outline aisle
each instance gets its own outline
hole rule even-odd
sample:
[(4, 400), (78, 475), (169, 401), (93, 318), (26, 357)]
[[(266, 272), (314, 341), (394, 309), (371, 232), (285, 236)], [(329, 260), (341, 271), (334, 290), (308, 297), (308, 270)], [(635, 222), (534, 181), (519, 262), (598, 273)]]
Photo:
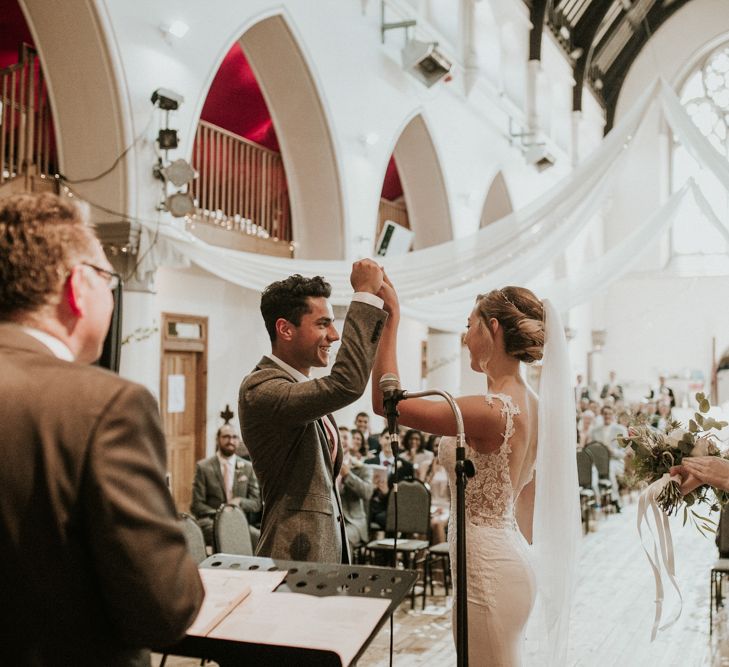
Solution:
[[(709, 570), (717, 555), (713, 541), (704, 538), (691, 526), (681, 527), (680, 520), (671, 520), (675, 548), (678, 580), (684, 599), (682, 616), (676, 624), (664, 632), (651, 645), (650, 633), (654, 609), (654, 579), (639, 541), (635, 524), (637, 503), (625, 506), (622, 514), (598, 517), (596, 531), (584, 537), (580, 546), (578, 583), (571, 623), (569, 665), (576, 667), (640, 666), (685, 667), (708, 665), (712, 667), (729, 666), (729, 626), (725, 612), (721, 613), (710, 645), (708, 632)], [(450, 611), (433, 606), (422, 612), (399, 611), (396, 617), (395, 642), (395, 666), (400, 667), (456, 664), (450, 631)], [(383, 629), (359, 664), (363, 667), (385, 667), (388, 663), (387, 657), (389, 630)], [(675, 608), (675, 597), (668, 593), (665, 619)]]

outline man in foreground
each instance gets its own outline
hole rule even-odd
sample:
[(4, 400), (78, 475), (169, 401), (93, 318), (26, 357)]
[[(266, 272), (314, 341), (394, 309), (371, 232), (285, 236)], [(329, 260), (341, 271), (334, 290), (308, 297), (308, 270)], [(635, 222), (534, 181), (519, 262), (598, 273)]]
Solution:
[(322, 277), (306, 278), (296, 275), (270, 285), (262, 293), (261, 311), (272, 345), (272, 354), (263, 357), (241, 384), (239, 399), (239, 414), (246, 443), (260, 484), (264, 509), (257, 555), (290, 560), (326, 562), (349, 562), (349, 553), (336, 480), (341, 466), (343, 453), (331, 413), (356, 401), (365, 390), (382, 328), (387, 317), (379, 293), (383, 279), (382, 269), (371, 260), (362, 260), (353, 264), (350, 281), (355, 292), (343, 326), (341, 346), (329, 376), (309, 379), (311, 368), (328, 366), (331, 346), (339, 338), (329, 300), (331, 289)]
[(147, 647), (161, 647), (180, 639), (195, 617), (204, 595), (195, 563), (190, 559), (165, 482), (165, 444), (156, 403), (148, 390), (89, 364), (99, 358), (113, 308), (112, 290), (118, 279), (77, 205), (54, 195), (17, 195), (0, 202), (0, 423), (4, 424), (0, 444), (5, 465), (0, 466), (0, 586), (3, 602), (0, 613), (0, 660), (1, 664), (103, 666), (150, 664)]

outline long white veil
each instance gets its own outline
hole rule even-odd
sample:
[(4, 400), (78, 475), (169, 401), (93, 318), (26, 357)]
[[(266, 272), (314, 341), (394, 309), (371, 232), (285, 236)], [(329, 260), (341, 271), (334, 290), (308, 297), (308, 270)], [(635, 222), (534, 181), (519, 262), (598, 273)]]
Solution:
[[(542, 369), (539, 389), (538, 442), (533, 529), (533, 555), (538, 589), (535, 613), (540, 630), (539, 664), (557, 667), (567, 664), (567, 655), (570, 612), (576, 575), (577, 547), (581, 534), (579, 495), (576, 464), (576, 438), (575, 401), (571, 380), (571, 370), (564, 331), (559, 313), (548, 300), (544, 300), (545, 342)], [(531, 622), (526, 634), (534, 632), (535, 624)]]

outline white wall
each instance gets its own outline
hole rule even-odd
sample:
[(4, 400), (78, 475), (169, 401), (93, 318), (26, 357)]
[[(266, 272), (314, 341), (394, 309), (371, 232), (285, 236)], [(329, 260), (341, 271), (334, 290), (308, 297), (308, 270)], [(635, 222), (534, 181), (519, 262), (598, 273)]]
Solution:
[[(692, 369), (700, 369), (708, 380), (711, 367), (711, 337), (717, 336), (719, 355), (729, 342), (729, 310), (723, 307), (729, 294), (729, 283), (726, 277), (679, 276), (672, 270), (663, 270), (666, 258), (665, 235), (645, 249), (640, 268), (610, 288), (605, 298), (593, 304), (597, 317), (607, 330), (607, 344), (603, 353), (604, 372), (613, 367), (623, 381), (641, 383), (654, 382), (659, 371), (682, 376)], [(729, 36), (729, 4), (723, 0), (693, 0), (675, 13), (658, 31), (643, 50), (628, 73), (618, 102), (616, 124), (658, 74), (678, 88), (696, 59), (711, 44), (718, 45), (724, 36)], [(641, 135), (636, 137), (635, 157), (624, 171), (606, 225), (605, 242), (608, 247), (624, 236), (634, 219), (644, 219), (664, 201), (667, 190), (667, 140), (659, 116), (655, 113), (648, 121)]]

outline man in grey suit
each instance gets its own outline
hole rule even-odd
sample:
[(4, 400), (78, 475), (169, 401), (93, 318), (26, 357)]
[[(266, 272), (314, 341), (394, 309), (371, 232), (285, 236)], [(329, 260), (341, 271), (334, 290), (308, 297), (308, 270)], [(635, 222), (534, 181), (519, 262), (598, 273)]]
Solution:
[(383, 280), (383, 270), (373, 260), (362, 260), (353, 264), (350, 281), (355, 292), (344, 322), (341, 346), (329, 376), (309, 380), (311, 368), (328, 366), (331, 346), (339, 338), (329, 300), (331, 288), (321, 277), (307, 278), (296, 275), (268, 286), (261, 296), (261, 311), (272, 345), (272, 353), (262, 358), (254, 369), (242, 382), (239, 397), (239, 412), (245, 441), (260, 484), (264, 509), (257, 555), (290, 560), (326, 562), (349, 562), (349, 553), (336, 480), (341, 466), (343, 453), (331, 413), (353, 403), (365, 390), (379, 339), (387, 315), (379, 295)]
[(0, 591), (0, 665), (61, 665), (114, 667), (150, 664), (148, 647), (159, 647), (181, 639), (200, 607), (204, 593), (195, 562), (190, 558), (165, 481), (166, 449), (157, 404), (147, 389), (89, 364), (99, 358), (113, 309), (112, 290), (119, 281), (96, 238), (74, 202), (51, 194), (17, 195), (0, 202), (0, 421), (3, 425), (0, 446), (5, 464), (0, 467)]
[[(218, 431), (216, 437), (216, 452), (213, 456), (197, 462), (193, 486), (191, 510), (203, 530), (207, 544), (213, 545), (213, 527), (215, 514), (221, 505), (228, 503), (237, 505), (247, 514), (250, 523), (253, 515), (261, 510), (261, 504), (259, 486), (251, 463), (236, 455), (238, 438), (232, 426), (225, 424)], [(260, 532), (250, 524), (252, 542), (255, 546)]]

